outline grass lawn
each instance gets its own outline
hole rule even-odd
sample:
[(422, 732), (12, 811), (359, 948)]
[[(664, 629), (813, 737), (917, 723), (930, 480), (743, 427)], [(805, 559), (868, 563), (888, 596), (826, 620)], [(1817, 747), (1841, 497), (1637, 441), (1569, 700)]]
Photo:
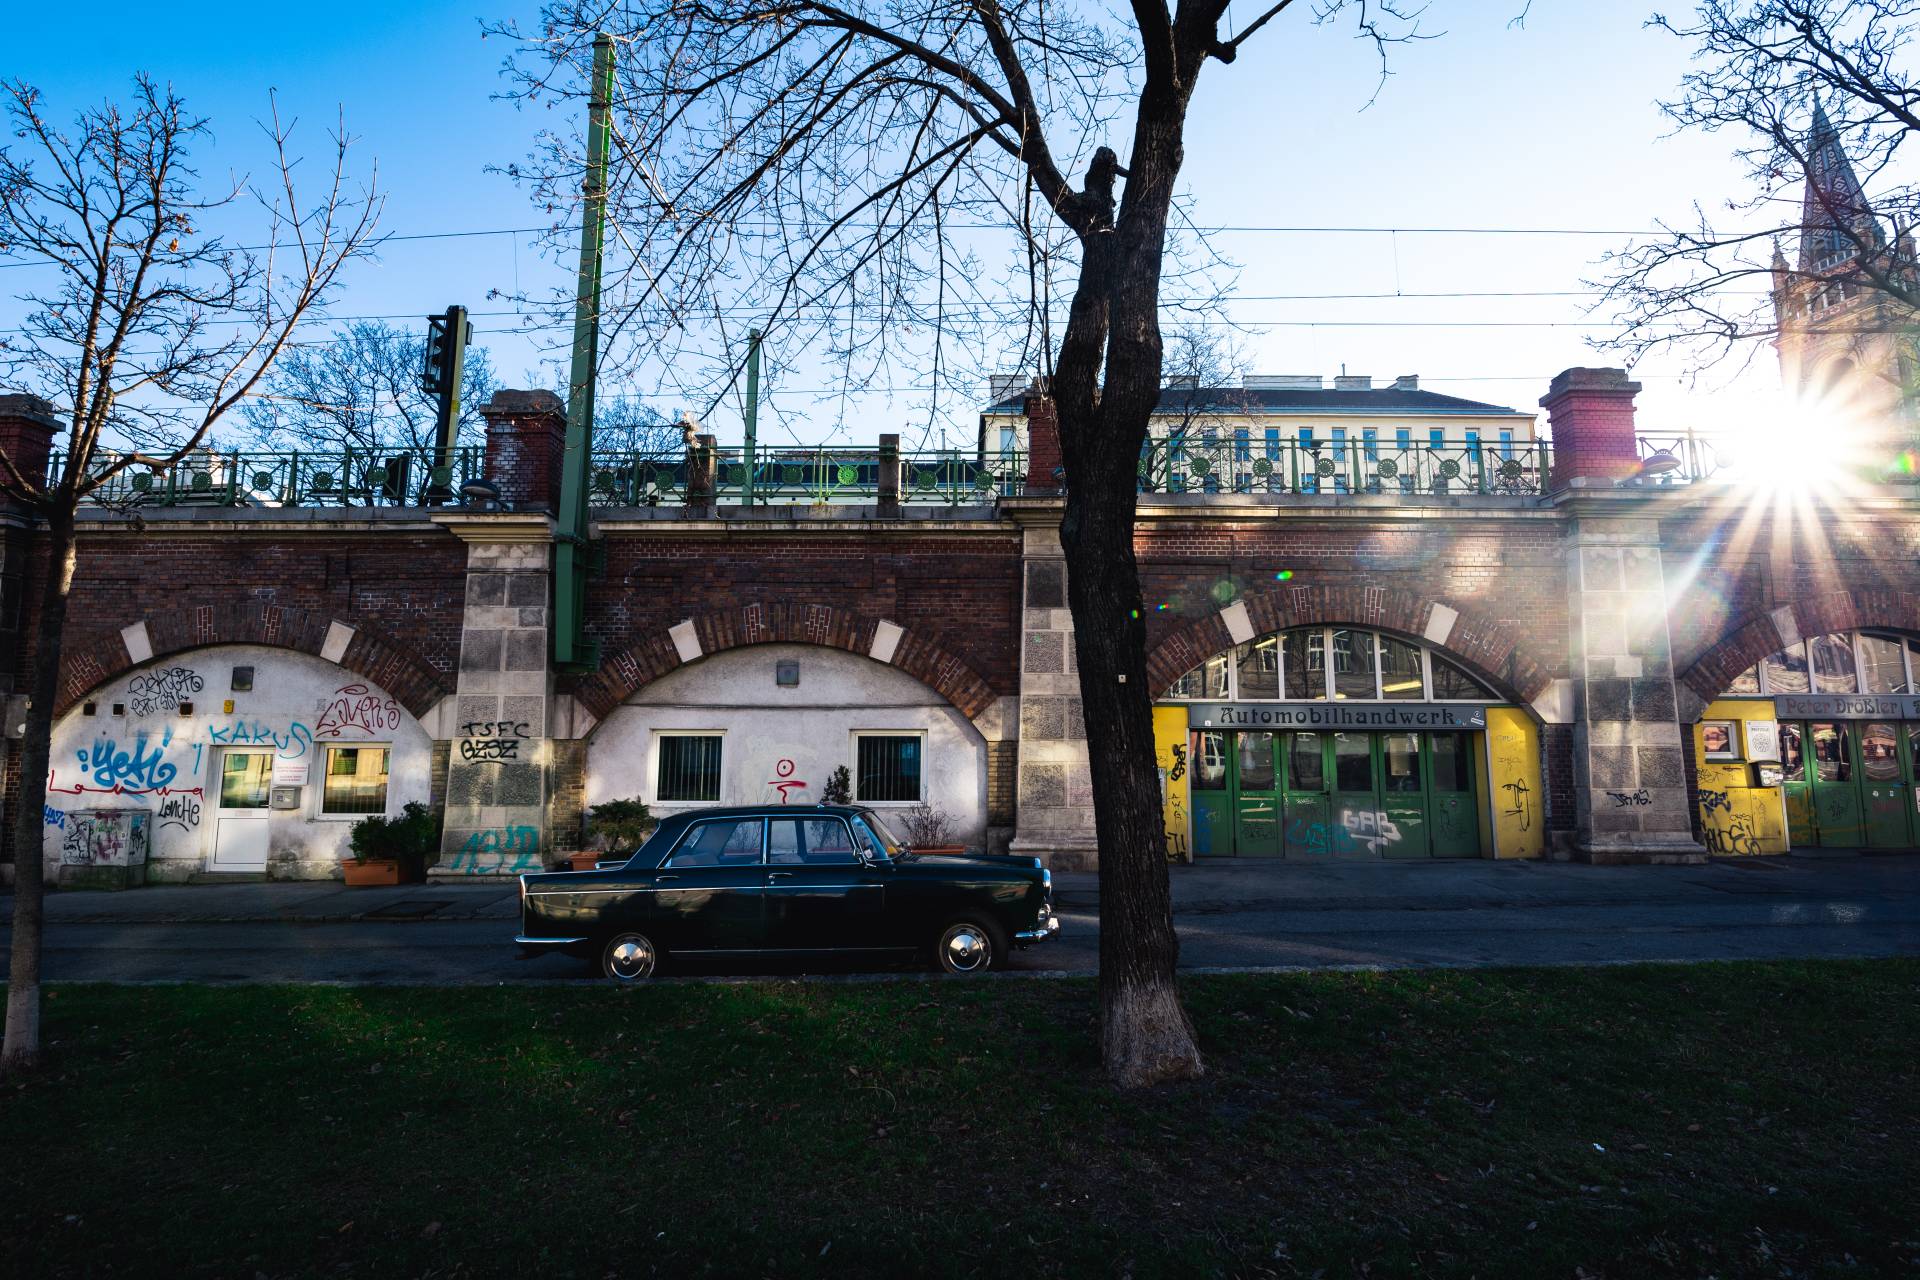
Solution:
[(1212, 1070), (1206, 1081), (1133, 1098), (1114, 1094), (1097, 1074), (1090, 982), (665, 985), (644, 989), (54, 988), (46, 1006), (51, 1068), (29, 1084), (0, 1089), (0, 1221), (12, 1275), (909, 1275), (1726, 1277), (1920, 1275), (1920, 960), (1197, 978), (1185, 986)]

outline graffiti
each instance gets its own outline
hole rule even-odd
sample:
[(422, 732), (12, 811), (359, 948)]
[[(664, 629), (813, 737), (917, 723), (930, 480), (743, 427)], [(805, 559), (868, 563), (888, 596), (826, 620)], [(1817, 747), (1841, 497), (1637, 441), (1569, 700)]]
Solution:
[(1652, 800), (1648, 790), (1643, 788), (1632, 792), (1609, 791), (1605, 793), (1612, 799), (1616, 807), (1643, 807), (1652, 805)]
[(401, 712), (396, 702), (369, 691), (368, 686), (356, 683), (338, 688), (331, 699), (323, 704), (318, 714), (314, 731), (318, 737), (338, 738), (345, 730), (352, 729), (375, 736), (398, 728), (401, 723)]
[(1743, 815), (1733, 817), (1725, 828), (1706, 825), (1703, 832), (1707, 850), (1710, 854), (1723, 855), (1752, 855), (1762, 853), (1762, 848), (1751, 818)]
[(521, 740), (514, 738), (463, 738), (460, 743), (461, 760), (468, 762), (499, 762), (519, 759), (517, 752)]
[(1187, 748), (1185, 744), (1174, 744), (1171, 748), (1173, 763), (1168, 775), (1168, 781), (1173, 782), (1179, 781), (1185, 774), (1187, 761), (1186, 756)]
[(280, 757), (292, 759), (305, 755), (313, 741), (314, 733), (306, 724), (297, 721), (290, 723), (283, 733), (260, 721), (236, 721), (226, 726), (209, 725), (208, 732), (212, 744), (230, 746), (271, 746)]
[(144, 834), (148, 815), (143, 812), (79, 812), (71, 815), (61, 840), (60, 860), (63, 864), (73, 866), (124, 866), (137, 864), (145, 861)]
[(1718, 811), (1731, 812), (1731, 801), (1726, 791), (1701, 788), (1698, 792), (1701, 808), (1703, 815), (1710, 815)]
[(144, 732), (138, 735), (131, 749), (122, 748), (111, 739), (101, 738), (91, 750), (83, 749), (76, 753), (80, 769), (91, 777), (95, 790), (134, 794), (159, 791), (173, 781), (178, 772), (177, 767), (164, 761), (164, 753), (172, 738), (171, 730), (165, 730), (157, 747), (149, 748), (149, 737)]
[(1399, 843), (1402, 832), (1384, 813), (1369, 811), (1342, 811), (1339, 823), (1332, 824), (1295, 818), (1287, 824), (1285, 838), (1288, 852), (1337, 856), (1380, 853), (1385, 847)]
[(463, 736), (477, 738), (487, 738), (500, 737), (524, 739), (530, 737), (529, 722), (523, 721), (477, 721), (464, 723), (460, 728)]
[(1370, 853), (1378, 853), (1385, 846), (1399, 843), (1402, 833), (1384, 812), (1373, 811), (1341, 810), (1341, 825), (1353, 849), (1362, 849)]
[[(1501, 784), (1501, 789), (1509, 793), (1508, 797), (1512, 807), (1503, 811), (1504, 815), (1515, 818), (1520, 832), (1528, 832), (1531, 828), (1533, 806), (1530, 788), (1522, 777)], [(1502, 761), (1502, 768), (1509, 771), (1515, 769), (1512, 762)]]
[(797, 789), (804, 790), (808, 784), (802, 780), (796, 780), (791, 777), (796, 767), (792, 759), (782, 758), (776, 764), (777, 779), (769, 782), (769, 786), (779, 791), (782, 804), (789, 803), (790, 792)]
[(66, 825), (66, 812), (43, 805), (44, 815), (44, 825), (64, 829)]
[(194, 796), (182, 794), (168, 797), (163, 800), (157, 812), (158, 826), (163, 829), (172, 826), (188, 829), (198, 828), (202, 807), (201, 800)]
[(532, 826), (520, 826), (472, 832), (449, 864), (449, 870), (477, 874), (508, 874), (539, 870), (539, 830)]
[(141, 717), (160, 712), (176, 712), (182, 702), (204, 688), (203, 680), (195, 671), (181, 666), (152, 671), (134, 676), (128, 683), (128, 708), (131, 715)]

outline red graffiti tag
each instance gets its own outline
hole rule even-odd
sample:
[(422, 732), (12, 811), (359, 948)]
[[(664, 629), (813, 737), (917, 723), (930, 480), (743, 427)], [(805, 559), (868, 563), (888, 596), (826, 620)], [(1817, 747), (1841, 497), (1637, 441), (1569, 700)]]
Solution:
[(368, 686), (358, 683), (340, 687), (318, 717), (315, 729), (316, 736), (338, 738), (346, 729), (354, 729), (370, 735), (380, 734), (399, 727), (401, 720), (400, 710), (394, 701), (368, 692)]

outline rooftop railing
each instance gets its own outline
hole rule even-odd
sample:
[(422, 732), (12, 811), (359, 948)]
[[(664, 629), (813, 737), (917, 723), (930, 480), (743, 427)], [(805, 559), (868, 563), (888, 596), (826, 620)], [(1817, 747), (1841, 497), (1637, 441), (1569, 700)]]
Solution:
[(1535, 495), (1545, 492), (1550, 466), (1549, 446), (1540, 440), (1492, 444), (1469, 440), (1399, 446), (1371, 441), (1296, 441), (1242, 437), (1208, 439), (1190, 435), (1149, 440), (1140, 464), (1140, 491), (1159, 494), (1387, 495)]
[[(351, 448), (292, 452), (197, 451), (170, 468), (158, 470), (136, 465), (116, 473), (92, 498), (100, 505), (134, 507), (407, 507), (428, 505), (428, 499), (459, 502), (461, 486), (483, 473), (483, 450), (475, 446), (455, 449), (451, 468), (436, 468), (432, 450), (369, 449)], [(64, 454), (55, 453), (49, 461), (50, 481), (57, 484), (65, 464)], [(98, 458), (102, 470), (114, 459)]]
[[(878, 449), (826, 448), (780, 449), (757, 452), (751, 471), (752, 505), (808, 505), (871, 504), (879, 499), (883, 456)], [(990, 505), (1000, 497), (1018, 493), (1024, 480), (1025, 458), (1020, 453), (985, 453), (955, 450), (899, 452), (899, 502), (912, 505)], [(686, 500), (689, 470), (685, 457), (623, 451), (595, 451), (592, 461), (590, 504), (597, 507), (633, 507), (676, 503)], [(749, 469), (741, 451), (721, 450), (714, 462), (714, 498), (721, 505), (743, 505), (747, 498)]]

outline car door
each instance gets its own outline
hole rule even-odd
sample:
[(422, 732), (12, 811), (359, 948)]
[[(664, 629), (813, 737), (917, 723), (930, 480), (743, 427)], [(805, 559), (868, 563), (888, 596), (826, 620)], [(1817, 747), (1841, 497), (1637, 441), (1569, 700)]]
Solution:
[(765, 819), (756, 817), (710, 819), (692, 824), (653, 877), (653, 918), (661, 944), (670, 950), (755, 950), (765, 945), (764, 866)]
[(860, 858), (847, 824), (838, 817), (825, 816), (816, 818), (773, 818), (769, 820), (765, 899), (769, 948), (802, 950), (867, 948), (885, 945), (881, 934), (885, 905), (884, 872)]

